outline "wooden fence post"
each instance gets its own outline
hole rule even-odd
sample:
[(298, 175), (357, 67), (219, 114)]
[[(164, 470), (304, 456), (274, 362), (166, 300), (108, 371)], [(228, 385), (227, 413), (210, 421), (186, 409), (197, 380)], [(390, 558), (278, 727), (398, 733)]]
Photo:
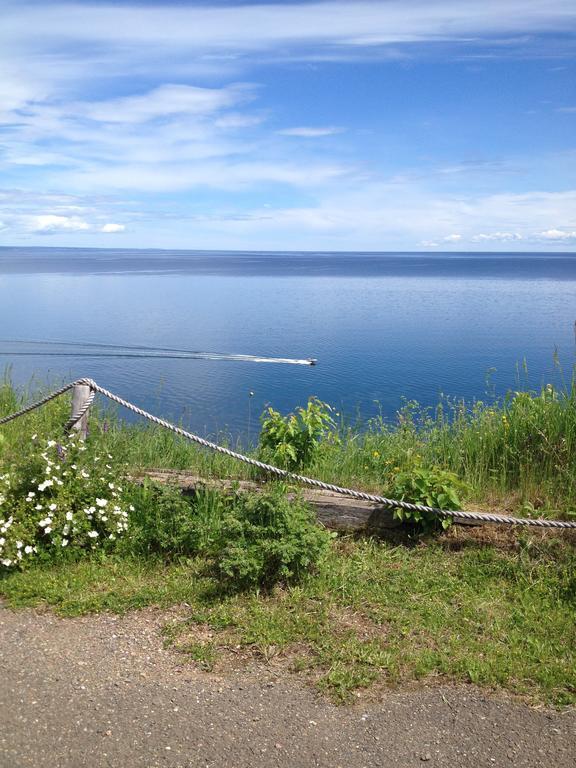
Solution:
[[(91, 390), (89, 385), (81, 384), (76, 384), (73, 389), (72, 404), (72, 416), (80, 410), (90, 395)], [(85, 440), (87, 436), (88, 422), (88, 409), (85, 413), (71, 428), (79, 432), (83, 440)]]

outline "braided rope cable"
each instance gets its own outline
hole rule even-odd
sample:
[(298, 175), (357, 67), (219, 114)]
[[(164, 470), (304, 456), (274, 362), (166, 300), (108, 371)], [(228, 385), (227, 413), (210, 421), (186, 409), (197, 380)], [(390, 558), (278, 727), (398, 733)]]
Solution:
[(83, 379), (76, 382), (89, 385), (92, 390), (100, 393), (109, 399), (150, 421), (204, 447), (243, 462), (277, 476), (341, 495), (378, 504), (390, 508), (399, 508), (411, 511), (417, 511), (455, 519), (464, 519), (482, 522), (549, 528), (576, 529), (576, 522), (554, 520), (523, 518), (487, 513), (446, 510), (389, 498), (364, 492), (358, 491), (287, 471), (236, 452), (200, 437), (149, 413), (100, 386), (90, 379)]
[(7, 423), (36, 409), (54, 399), (55, 399), (71, 389), (79, 382), (72, 382), (60, 388), (44, 398), (29, 405), (14, 413), (0, 419), (0, 425)]

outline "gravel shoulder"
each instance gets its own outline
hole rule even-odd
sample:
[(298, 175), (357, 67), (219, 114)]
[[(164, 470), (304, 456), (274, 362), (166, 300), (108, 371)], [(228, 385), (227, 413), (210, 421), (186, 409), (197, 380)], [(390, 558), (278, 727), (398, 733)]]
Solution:
[(148, 609), (120, 617), (104, 614), (67, 619), (32, 611), (13, 612), (0, 605), (0, 767), (5, 768), (81, 767), (166, 768), (270, 766), (366, 768), (396, 766), (509, 766), (574, 768), (576, 751), (576, 712), (537, 709), (501, 696), (490, 696), (472, 687), (435, 686), (382, 693), (378, 702), (360, 700), (352, 706), (334, 706), (289, 675), (267, 666), (217, 675), (199, 671), (180, 654), (163, 648), (160, 627), (174, 614)]

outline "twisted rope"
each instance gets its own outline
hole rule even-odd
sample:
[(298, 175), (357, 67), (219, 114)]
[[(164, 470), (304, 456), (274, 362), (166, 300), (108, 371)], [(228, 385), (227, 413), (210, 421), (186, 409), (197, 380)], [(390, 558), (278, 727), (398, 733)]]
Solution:
[(481, 513), (459, 510), (446, 510), (389, 498), (343, 487), (291, 472), (257, 460), (204, 439), (151, 414), (99, 385), (91, 379), (83, 378), (70, 383), (43, 399), (11, 415), (0, 420), (0, 425), (17, 418), (41, 406), (78, 385), (86, 385), (90, 387), (91, 393), (78, 412), (73, 414), (67, 424), (76, 423), (88, 410), (97, 392), (147, 420), (204, 447), (255, 467), (273, 475), (324, 490), (356, 499), (366, 501), (390, 508), (397, 508), (425, 513), (431, 513), (441, 517), (490, 523), (564, 529), (576, 529), (576, 522), (542, 519), (520, 518), (489, 513)]
[(71, 382), (42, 399), (31, 404), (12, 414), (2, 418), (0, 418), (0, 425), (7, 423), (36, 409), (56, 398), (73, 388), (78, 382)]

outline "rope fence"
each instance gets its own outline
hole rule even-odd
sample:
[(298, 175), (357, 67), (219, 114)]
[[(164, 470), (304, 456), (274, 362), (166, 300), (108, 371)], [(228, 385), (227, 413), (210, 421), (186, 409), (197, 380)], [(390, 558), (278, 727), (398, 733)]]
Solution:
[(576, 522), (535, 518), (524, 518), (488, 513), (484, 513), (459, 510), (447, 510), (385, 497), (336, 485), (285, 470), (263, 462), (219, 445), (185, 430), (165, 420), (151, 414), (99, 385), (91, 379), (83, 378), (67, 384), (44, 398), (8, 416), (0, 418), (0, 426), (27, 414), (76, 387), (89, 387), (89, 394), (84, 401), (72, 414), (65, 426), (66, 430), (73, 428), (87, 413), (97, 393), (155, 424), (205, 448), (232, 458), (259, 469), (274, 476), (344, 496), (373, 503), (388, 508), (395, 508), (426, 513), (431, 513), (440, 517), (488, 523), (562, 529), (576, 529)]

